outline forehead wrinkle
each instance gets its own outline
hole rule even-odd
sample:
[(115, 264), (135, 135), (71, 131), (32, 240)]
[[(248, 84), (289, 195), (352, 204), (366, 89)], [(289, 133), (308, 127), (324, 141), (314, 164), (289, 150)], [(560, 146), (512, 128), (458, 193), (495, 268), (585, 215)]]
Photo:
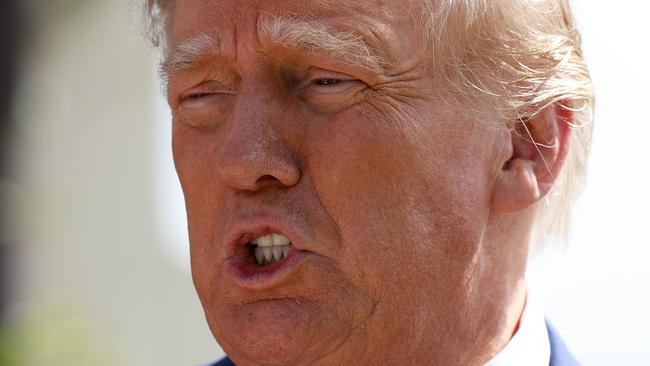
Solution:
[(178, 45), (166, 52), (165, 59), (161, 62), (159, 70), (163, 80), (167, 80), (169, 76), (173, 74), (192, 71), (200, 67), (203, 61), (209, 58), (223, 53), (222, 45), (223, 45), (221, 34), (215, 30), (211, 32), (202, 32), (185, 40)]
[(320, 56), (325, 55), (330, 58), (352, 66), (359, 66), (370, 69), (377, 68), (388, 63), (385, 55), (369, 45), (363, 37), (352, 32), (340, 31), (324, 22), (311, 20), (306, 17), (293, 14), (276, 15), (268, 14), (258, 21), (258, 33), (262, 38), (266, 38), (273, 43), (289, 49), (296, 49), (314, 56)]

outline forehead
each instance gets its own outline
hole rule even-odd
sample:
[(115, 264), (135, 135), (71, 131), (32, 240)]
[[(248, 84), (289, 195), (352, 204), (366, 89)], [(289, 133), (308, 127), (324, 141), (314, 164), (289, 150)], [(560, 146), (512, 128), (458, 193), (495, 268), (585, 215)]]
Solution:
[(226, 46), (235, 46), (239, 33), (255, 33), (260, 23), (274, 17), (289, 15), (307, 20), (316, 20), (343, 31), (367, 33), (374, 37), (398, 43), (406, 36), (405, 30), (413, 28), (414, 20), (410, 1), (402, 1), (364, 0), (360, 1), (338, 0), (318, 0), (314, 1), (296, 0), (246, 0), (242, 1), (224, 0), (177, 0), (174, 8), (171, 24), (169, 43), (171, 47), (201, 33), (211, 33), (218, 32)]

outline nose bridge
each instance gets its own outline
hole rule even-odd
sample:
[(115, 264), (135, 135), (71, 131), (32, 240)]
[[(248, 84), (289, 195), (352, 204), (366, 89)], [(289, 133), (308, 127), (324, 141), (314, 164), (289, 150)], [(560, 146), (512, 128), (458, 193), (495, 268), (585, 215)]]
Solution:
[(219, 157), (219, 167), (221, 175), (227, 185), (239, 190), (250, 190), (254, 191), (270, 184), (289, 186), (296, 184), (300, 177), (299, 167), (292, 153), (286, 144), (288, 136), (283, 136), (278, 133), (277, 125), (281, 111), (281, 99), (277, 91), (273, 90), (272, 83), (263, 81), (262, 74), (257, 77), (251, 77), (247, 82), (242, 80), (234, 109), (229, 122), (229, 127), (225, 142), (222, 146)]
[(259, 72), (257, 75), (248, 74), (246, 78), (242, 78), (239, 90), (235, 109), (232, 120), (233, 126), (239, 124), (244, 125), (242, 127), (249, 127), (254, 128), (267, 126), (271, 131), (273, 128), (274, 112), (278, 109), (280, 102), (279, 94), (270, 81), (270, 77)]

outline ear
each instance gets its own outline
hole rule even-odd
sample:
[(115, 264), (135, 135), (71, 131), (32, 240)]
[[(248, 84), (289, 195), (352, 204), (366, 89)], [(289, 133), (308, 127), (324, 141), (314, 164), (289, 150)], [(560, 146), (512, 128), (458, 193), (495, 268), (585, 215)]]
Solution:
[(491, 205), (493, 210), (497, 212), (515, 212), (530, 207), (550, 191), (562, 167), (569, 148), (570, 127), (573, 117), (572, 111), (558, 101), (527, 120), (519, 121), (510, 135), (512, 146), (512, 156), (504, 163), (493, 188)]

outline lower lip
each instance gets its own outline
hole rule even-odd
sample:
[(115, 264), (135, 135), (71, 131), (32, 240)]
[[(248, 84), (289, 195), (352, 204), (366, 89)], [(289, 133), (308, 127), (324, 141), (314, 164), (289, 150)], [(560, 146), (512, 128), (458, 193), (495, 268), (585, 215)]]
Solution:
[(247, 289), (260, 290), (279, 286), (291, 277), (301, 263), (309, 253), (304, 251), (297, 251), (292, 248), (288, 256), (281, 262), (275, 264), (264, 266), (259, 266), (247, 256), (235, 256), (226, 260), (225, 265), (226, 272), (230, 275), (231, 279), (239, 286)]

